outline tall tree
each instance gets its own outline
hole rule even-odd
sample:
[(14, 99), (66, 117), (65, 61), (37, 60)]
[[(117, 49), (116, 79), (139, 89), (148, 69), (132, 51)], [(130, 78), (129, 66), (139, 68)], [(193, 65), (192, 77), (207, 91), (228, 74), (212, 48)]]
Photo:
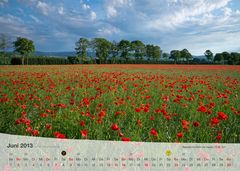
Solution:
[(11, 47), (11, 44), (9, 36), (5, 34), (0, 34), (0, 49), (2, 54), (4, 58), (4, 64), (7, 64), (6, 60), (7, 54), (6, 55), (6, 50)]
[(145, 52), (145, 46), (143, 42), (139, 40), (134, 40), (136, 41), (132, 41), (131, 44), (131, 50), (135, 51), (134, 52), (134, 55), (135, 59), (138, 59), (136, 60), (140, 59), (142, 60), (144, 56)]
[(181, 57), (179, 58), (183, 58), (186, 59), (189, 64), (189, 59), (192, 59), (192, 55), (191, 54), (187, 49), (184, 49), (180, 51)]
[(159, 46), (154, 46), (153, 49), (153, 57), (156, 61), (160, 61), (159, 60), (161, 56), (161, 52), (162, 52)]
[(210, 50), (206, 50), (204, 54), (208, 60), (209, 61), (211, 61), (212, 63), (213, 58), (213, 54)]
[(223, 57), (222, 53), (216, 53), (214, 57), (214, 61), (219, 61), (217, 62), (224, 61), (224, 57)]
[(154, 45), (147, 44), (146, 47), (146, 57), (149, 59), (147, 60), (153, 59), (153, 57)]
[(112, 63), (116, 63), (116, 60), (118, 56), (119, 52), (118, 43), (115, 41), (114, 40), (111, 44), (110, 52), (111, 58)]
[(27, 58), (27, 65), (28, 63), (28, 59), (29, 55), (35, 51), (34, 41), (33, 43), (33, 41), (26, 38), (18, 37), (17, 36), (17, 40), (13, 42), (15, 49), (15, 51), (21, 54), (22, 56), (22, 63), (24, 66), (24, 59), (26, 55)]
[(231, 53), (233, 64), (240, 64), (240, 53), (234, 52)]
[(225, 59), (227, 61), (231, 61), (231, 54), (230, 54), (227, 52), (222, 52), (223, 60), (223, 65), (225, 63)]
[(118, 49), (120, 52), (120, 57), (124, 59), (126, 60), (124, 61), (128, 61), (129, 59), (129, 55), (130, 47), (131, 43), (127, 40), (121, 40), (118, 44)]
[(75, 50), (76, 50), (77, 57), (80, 62), (81, 63), (85, 63), (87, 59), (87, 50), (89, 43), (88, 39), (84, 38), (80, 38), (75, 44), (76, 46)]
[(175, 63), (176, 64), (179, 60), (181, 57), (181, 52), (178, 50), (172, 50), (170, 53), (170, 59), (174, 59)]
[(110, 42), (104, 38), (95, 38), (93, 41), (93, 46), (96, 52), (96, 55), (99, 59), (100, 63), (106, 63), (106, 60), (109, 55), (111, 47), (111, 42)]
[(167, 59), (169, 56), (169, 54), (167, 53), (163, 53), (162, 57), (165, 59)]

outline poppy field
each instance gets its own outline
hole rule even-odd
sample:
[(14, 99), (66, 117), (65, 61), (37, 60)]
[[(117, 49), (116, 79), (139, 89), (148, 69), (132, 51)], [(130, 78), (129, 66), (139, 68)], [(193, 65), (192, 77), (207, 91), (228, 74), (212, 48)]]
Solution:
[(217, 142), (226, 143), (240, 143), (240, 66), (208, 65), (78, 65), (50, 66), (0, 66), (0, 132), (9, 134), (74, 139), (108, 140), (125, 141), (158, 142), (180, 142), (213, 143)]

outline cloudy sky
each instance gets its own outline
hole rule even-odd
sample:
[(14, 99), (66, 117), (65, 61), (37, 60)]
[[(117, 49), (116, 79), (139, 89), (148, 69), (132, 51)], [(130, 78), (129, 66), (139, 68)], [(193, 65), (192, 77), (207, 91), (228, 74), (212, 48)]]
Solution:
[(193, 55), (202, 55), (206, 49), (211, 49), (214, 53), (225, 51), (236, 51), (240, 52), (240, 0), (0, 0), (0, 33), (8, 34), (14, 37), (19, 36), (26, 37), (33, 40), (38, 51), (73, 51), (76, 41), (81, 37), (91, 38), (100, 37), (118, 41), (122, 39), (135, 40), (141, 40), (146, 44), (158, 44), (164, 52), (169, 52), (170, 50), (187, 48)]

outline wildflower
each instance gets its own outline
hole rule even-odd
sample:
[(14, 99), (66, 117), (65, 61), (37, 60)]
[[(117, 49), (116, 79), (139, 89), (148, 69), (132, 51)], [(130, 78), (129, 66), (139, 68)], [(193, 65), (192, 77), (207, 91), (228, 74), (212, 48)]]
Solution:
[(63, 139), (67, 137), (63, 134), (57, 131), (55, 133), (54, 131), (54, 136), (57, 138)]
[(88, 131), (87, 130), (83, 130), (81, 131), (82, 137), (86, 138), (84, 137), (87, 137)]
[(111, 129), (114, 131), (119, 130), (119, 128), (117, 124), (112, 124)]
[(140, 111), (141, 113), (141, 109), (139, 108), (135, 108), (135, 111), (139, 113)]
[(33, 136), (35, 136), (39, 135), (39, 131), (37, 130), (33, 130), (32, 133)]
[(130, 141), (132, 140), (128, 137), (122, 137), (121, 140), (124, 141)]
[(198, 111), (206, 113), (204, 112), (207, 112), (207, 108), (204, 106), (200, 106), (198, 109)]
[(201, 124), (197, 121), (193, 122), (193, 124), (194, 127), (199, 127), (200, 125)]
[(184, 134), (182, 132), (178, 132), (177, 135), (178, 138), (182, 138)]
[(159, 133), (155, 130), (157, 129), (152, 128), (150, 133), (154, 136), (157, 136), (158, 134)]
[(213, 118), (212, 117), (211, 122), (213, 126), (219, 123), (219, 122), (218, 118)]
[(222, 120), (227, 120), (228, 116), (224, 113), (222, 112), (218, 112), (218, 118)]
[(51, 130), (52, 126), (52, 125), (48, 123), (44, 126), (49, 130)]

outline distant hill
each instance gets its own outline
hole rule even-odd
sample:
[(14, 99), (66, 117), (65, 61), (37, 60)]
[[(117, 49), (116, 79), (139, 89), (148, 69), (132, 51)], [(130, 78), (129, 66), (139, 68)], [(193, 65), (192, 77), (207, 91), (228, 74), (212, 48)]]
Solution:
[[(76, 52), (74, 51), (57, 52), (46, 52), (36, 51), (34, 54), (34, 56), (42, 56), (61, 57), (76, 56)], [(91, 52), (87, 52), (87, 56), (90, 57), (94, 57), (95, 55), (95, 53)]]
[(45, 52), (37, 51), (33, 54), (36, 56), (50, 56), (65, 57), (70, 56), (74, 56), (77, 54), (73, 51), (59, 52)]
[[(56, 52), (45, 52), (37, 51), (33, 54), (36, 56), (49, 56), (58, 57), (62, 57), (75, 56), (76, 54), (76, 52), (74, 51)], [(207, 59), (206, 58), (204, 55), (200, 56), (197, 56), (193, 55), (193, 58), (203, 59)], [(88, 52), (88, 56), (93, 57), (95, 56), (95, 53), (91, 52)]]
[(206, 56), (202, 55), (200, 56), (193, 56), (193, 58), (204, 59), (206, 59)]

